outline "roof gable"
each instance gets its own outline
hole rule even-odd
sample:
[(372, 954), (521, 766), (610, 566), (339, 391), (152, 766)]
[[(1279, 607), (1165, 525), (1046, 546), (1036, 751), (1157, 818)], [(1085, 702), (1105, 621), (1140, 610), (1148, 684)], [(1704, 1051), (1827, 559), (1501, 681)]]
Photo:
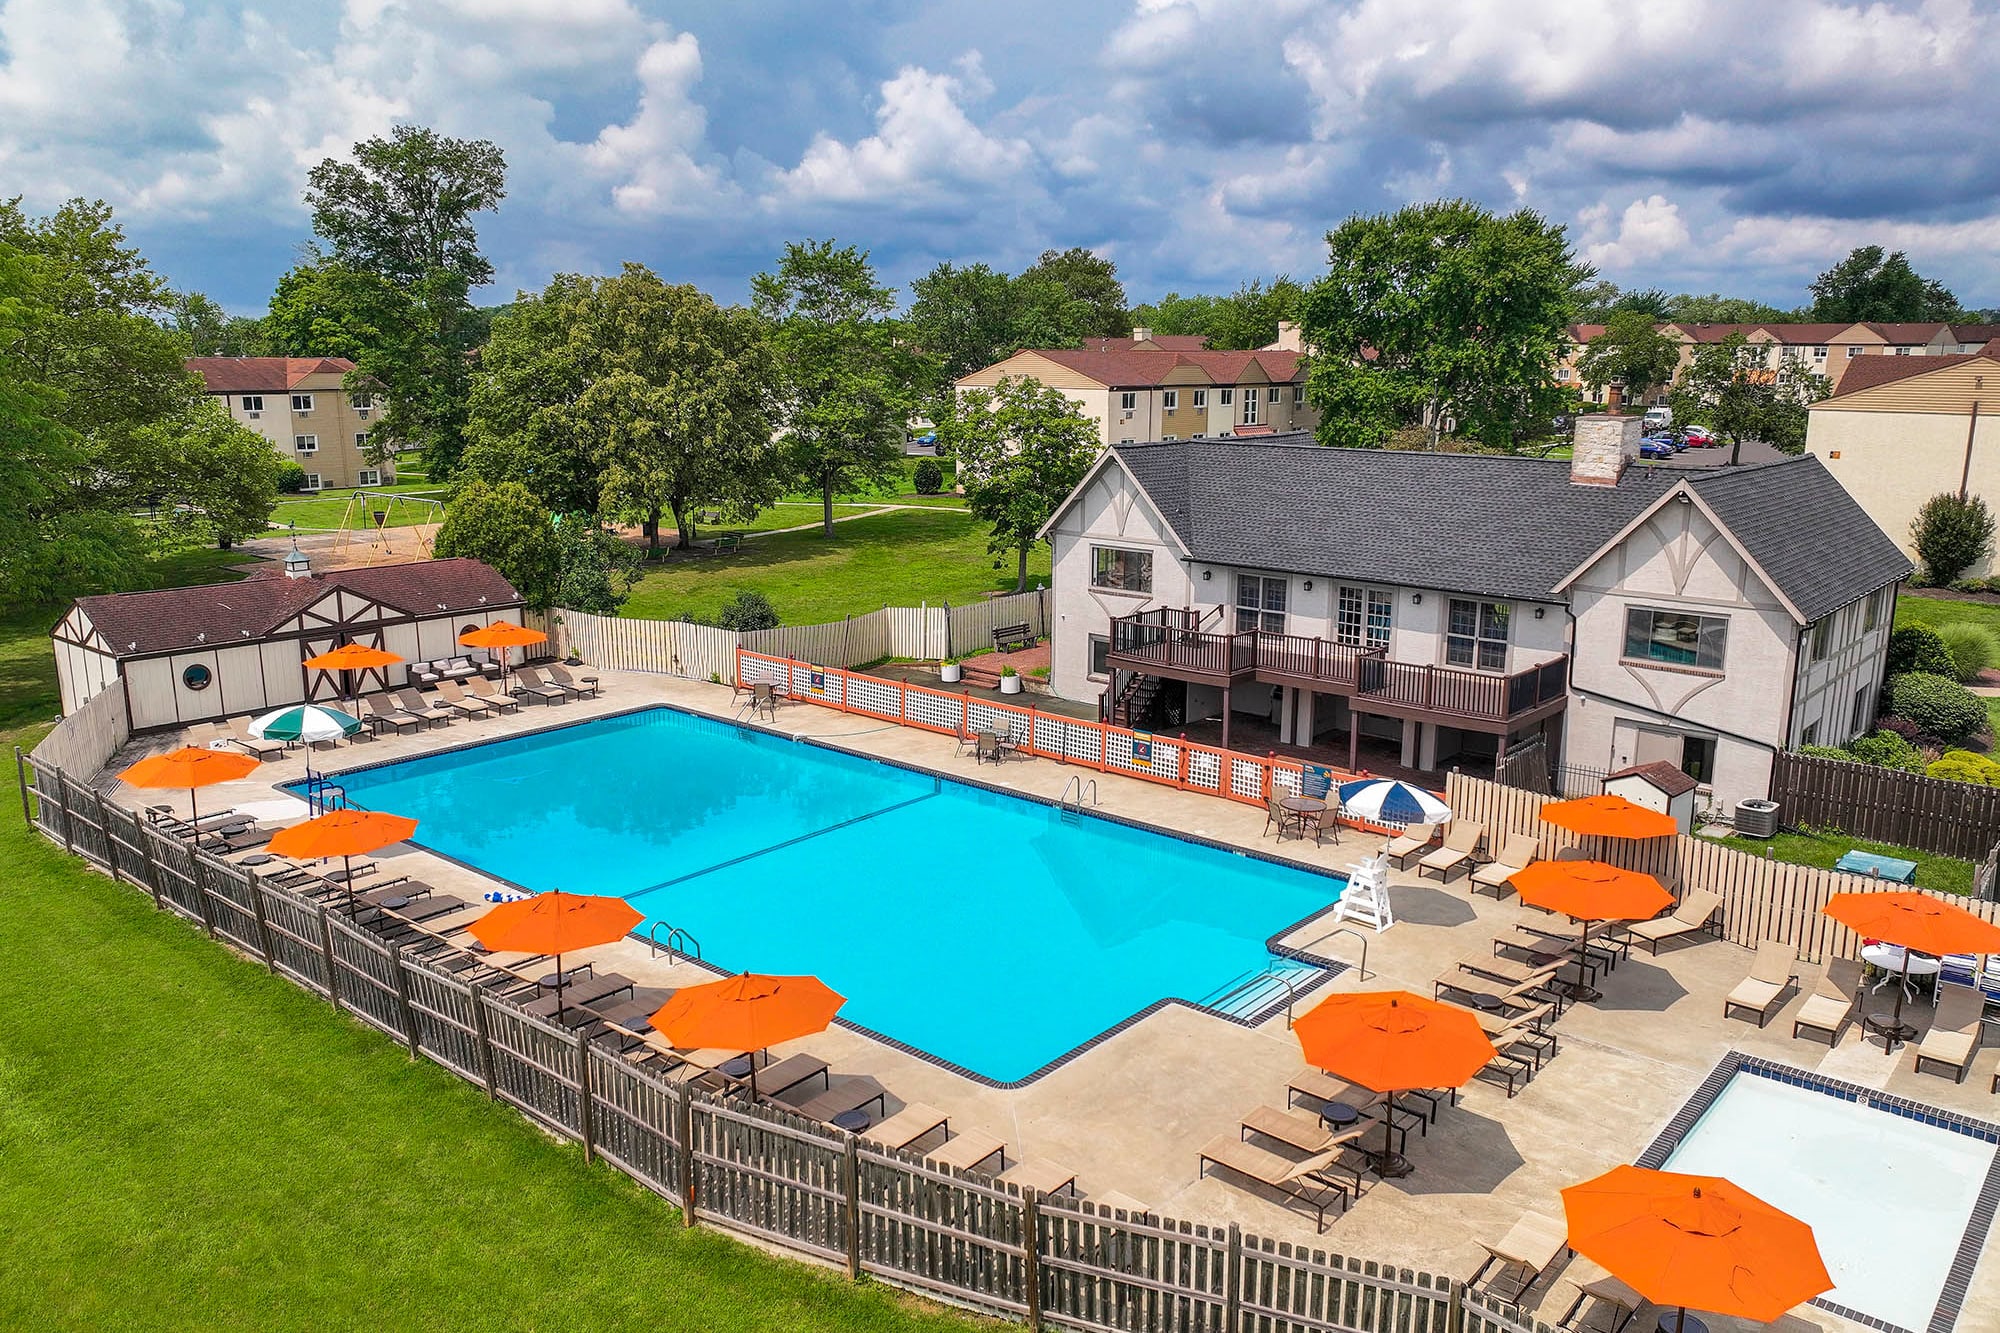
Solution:
[(285, 392), (311, 376), (321, 374), (344, 376), (355, 369), (355, 363), (344, 358), (324, 357), (287, 358), (283, 357), (198, 357), (186, 359), (185, 367), (202, 378), (206, 390), (211, 393), (262, 392)]

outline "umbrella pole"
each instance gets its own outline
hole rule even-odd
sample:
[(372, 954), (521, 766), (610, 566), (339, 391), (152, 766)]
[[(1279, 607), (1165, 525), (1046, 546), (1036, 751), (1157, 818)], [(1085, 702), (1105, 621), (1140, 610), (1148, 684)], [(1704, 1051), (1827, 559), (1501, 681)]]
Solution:
[(1682, 1305), (1679, 1309), (1676, 1322), (1676, 1333), (1685, 1333), (1685, 1328), (1687, 1312), (1686, 1307)]
[(198, 842), (199, 832), (198, 824), (199, 820), (197, 798), (197, 788), (189, 787), (191, 816), (190, 825)]
[(352, 878), (351, 858), (343, 854), (343, 881), (351, 917), (355, 915), (355, 902)]
[(1587, 918), (1581, 921), (1582, 928), (1577, 958), (1578, 980), (1570, 989), (1572, 999), (1588, 1002), (1593, 1002), (1602, 998), (1602, 993), (1585, 982), (1584, 978), (1587, 972), (1588, 960), (1588, 946), (1590, 922)]
[(563, 1024), (564, 1008), (563, 998), (564, 978), (562, 959), (562, 953), (559, 951), (555, 958), (556, 966), (555, 974), (556, 992), (558, 1002), (557, 1019), (559, 1026)]

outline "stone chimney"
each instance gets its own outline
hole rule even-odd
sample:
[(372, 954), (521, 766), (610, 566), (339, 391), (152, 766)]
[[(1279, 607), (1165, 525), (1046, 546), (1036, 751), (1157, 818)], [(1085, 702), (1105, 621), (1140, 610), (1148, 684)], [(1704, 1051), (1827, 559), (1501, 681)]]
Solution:
[(1131, 335), (1134, 343), (1142, 343), (1150, 341), (1152, 337), (1152, 331), (1149, 327), (1141, 326), (1134, 326)]
[(1277, 339), (1269, 350), (1304, 352), (1301, 328), (1297, 322), (1289, 320), (1279, 320), (1277, 327)]
[(1571, 479), (1573, 484), (1615, 486), (1629, 463), (1638, 456), (1643, 424), (1641, 417), (1603, 414), (1577, 416), (1574, 429)]

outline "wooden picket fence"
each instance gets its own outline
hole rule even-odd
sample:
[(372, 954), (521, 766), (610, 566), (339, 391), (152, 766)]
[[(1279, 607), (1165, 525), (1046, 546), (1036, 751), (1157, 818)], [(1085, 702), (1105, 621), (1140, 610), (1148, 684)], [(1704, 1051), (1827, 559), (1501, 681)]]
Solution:
[(1852, 835), (1973, 861), (1981, 859), (2000, 839), (2000, 789), (1853, 762), (1786, 752), (1774, 757), (1770, 796), (1781, 805), (1780, 816), (1787, 825), (1835, 829)]
[(714, 1095), (661, 1075), (433, 965), (336, 910), (266, 882), (247, 869), (189, 845), (59, 769), (16, 752), (24, 811), (41, 834), (187, 921), (401, 1045), (466, 1080), (679, 1206), (684, 1225), (710, 1224), (910, 1290), (1038, 1328), (1120, 1333), (1557, 1333), (1517, 1308), (1446, 1278), (1244, 1234), (1236, 1224), (1205, 1226), (1026, 1190), (949, 1168), (774, 1109)]
[[(1516, 833), (1537, 838), (1546, 857), (1564, 848), (1585, 847), (1592, 856), (1654, 876), (1678, 892), (1702, 888), (1722, 895), (1721, 931), (1731, 942), (1753, 947), (1764, 938), (1795, 946), (1808, 961), (1857, 957), (1861, 938), (1820, 911), (1833, 894), (1892, 890), (1906, 887), (1866, 876), (1776, 861), (1691, 835), (1639, 840), (1584, 838), (1542, 820), (1541, 806), (1554, 798), (1454, 772), (1448, 776), (1446, 798), (1455, 818), (1477, 821), (1486, 827), (1489, 847)], [(1993, 921), (2000, 921), (2000, 903), (1940, 893), (1932, 895)]]

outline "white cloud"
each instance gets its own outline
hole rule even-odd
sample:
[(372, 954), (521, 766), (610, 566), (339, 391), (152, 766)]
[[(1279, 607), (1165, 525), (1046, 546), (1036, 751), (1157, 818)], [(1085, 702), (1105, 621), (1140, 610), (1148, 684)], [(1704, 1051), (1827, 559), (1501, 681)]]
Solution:
[(705, 138), (706, 115), (691, 93), (703, 72), (698, 44), (691, 34), (683, 33), (672, 39), (651, 44), (641, 57), (637, 68), (642, 90), (637, 116), (628, 124), (607, 126), (582, 154), (589, 166), (618, 180), (611, 193), (618, 210), (652, 216), (669, 211), (698, 211), (714, 203), (721, 184), (717, 170), (694, 159)]
[(1681, 219), (1678, 206), (1657, 194), (1628, 203), (1619, 218), (1614, 235), (1611, 230), (1609, 205), (1600, 204), (1584, 210), (1579, 216), (1585, 235), (1584, 258), (1602, 271), (1621, 272), (1671, 258), (1691, 243), (1689, 226)]

